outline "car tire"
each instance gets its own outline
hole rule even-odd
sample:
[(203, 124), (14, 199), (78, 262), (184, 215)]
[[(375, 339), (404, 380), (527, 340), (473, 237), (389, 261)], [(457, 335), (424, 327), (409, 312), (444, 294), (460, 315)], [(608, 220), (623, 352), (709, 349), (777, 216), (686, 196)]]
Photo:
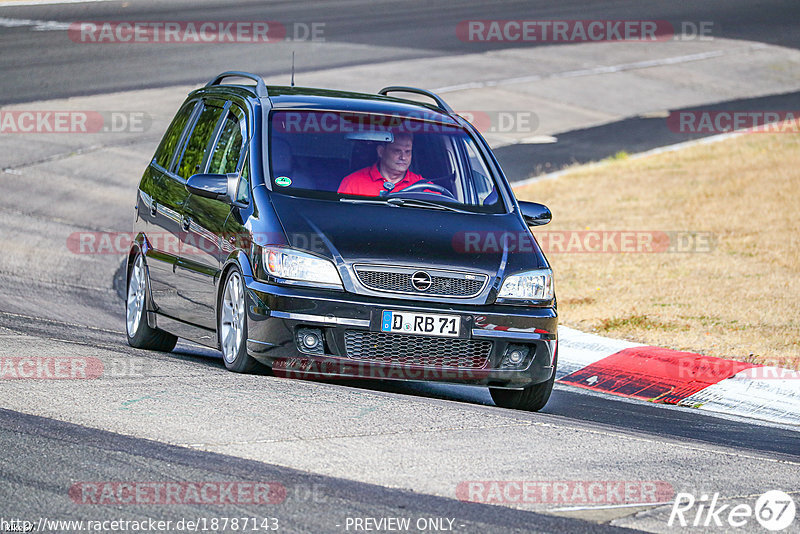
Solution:
[(246, 346), (247, 334), (246, 308), (244, 298), (244, 283), (240, 271), (234, 267), (227, 274), (220, 297), (217, 316), (218, 320), (218, 339), (224, 362), (227, 369), (234, 372), (245, 373), (253, 371), (260, 366), (257, 361), (248, 354)]
[(539, 411), (545, 406), (549, 399), (555, 380), (555, 373), (554, 376), (545, 382), (524, 388), (523, 390), (512, 390), (496, 388), (489, 388), (491, 396), (496, 406), (505, 408), (529, 411)]
[(126, 334), (129, 345), (136, 348), (168, 352), (174, 348), (177, 342), (177, 337), (160, 329), (150, 327), (147, 321), (147, 306), (149, 287), (148, 273), (142, 253), (137, 253), (136, 257), (132, 263), (128, 277), (126, 300)]
[(489, 388), (490, 394), (496, 406), (505, 408), (529, 411), (539, 411), (546, 405), (551, 395), (556, 377), (557, 359), (557, 355), (553, 363), (553, 374), (547, 381), (527, 387), (521, 390), (513, 390), (497, 388)]

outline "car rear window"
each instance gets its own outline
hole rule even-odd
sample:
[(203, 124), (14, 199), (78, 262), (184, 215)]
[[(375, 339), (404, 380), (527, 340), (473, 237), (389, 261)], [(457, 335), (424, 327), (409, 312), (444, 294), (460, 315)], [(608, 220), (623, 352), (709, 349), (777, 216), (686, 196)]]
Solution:
[(161, 167), (168, 170), (175, 151), (180, 141), (183, 132), (190, 117), (192, 112), (197, 104), (197, 100), (186, 102), (177, 113), (163, 138), (159, 147), (156, 152), (155, 161)]
[(185, 146), (183, 156), (176, 173), (183, 178), (187, 179), (194, 174), (202, 172), (202, 165), (206, 150), (209, 144), (217, 123), (222, 113), (222, 109), (214, 106), (207, 106), (201, 113), (197, 120), (194, 128)]

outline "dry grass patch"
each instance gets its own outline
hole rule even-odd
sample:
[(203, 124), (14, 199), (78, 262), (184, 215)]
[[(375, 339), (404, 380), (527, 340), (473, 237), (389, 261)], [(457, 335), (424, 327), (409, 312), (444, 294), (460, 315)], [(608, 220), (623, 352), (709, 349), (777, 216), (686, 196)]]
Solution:
[(518, 198), (541, 202), (552, 208), (554, 222), (538, 231), (654, 231), (679, 232), (688, 241), (709, 231), (714, 240), (710, 252), (604, 253), (547, 253), (554, 270), (562, 324), (615, 337), (709, 355), (800, 368), (800, 140), (800, 136), (791, 134), (751, 134), (721, 142), (643, 158), (610, 160), (594, 168), (580, 168), (557, 179), (535, 183), (516, 190)]

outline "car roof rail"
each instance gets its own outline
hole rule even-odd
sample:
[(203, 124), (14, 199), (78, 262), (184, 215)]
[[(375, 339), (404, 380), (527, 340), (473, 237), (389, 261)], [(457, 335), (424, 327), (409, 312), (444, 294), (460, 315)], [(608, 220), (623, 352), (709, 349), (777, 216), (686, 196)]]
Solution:
[(247, 72), (241, 71), (226, 71), (217, 76), (206, 85), (206, 87), (220, 85), (223, 79), (231, 77), (237, 77), (250, 79), (256, 82), (255, 92), (258, 97), (267, 97), (269, 96), (265, 82), (261, 76)]
[(453, 109), (438, 95), (428, 90), (406, 86), (390, 86), (382, 89), (377, 93), (385, 96), (391, 92), (404, 92), (426, 96), (434, 100), (440, 110), (448, 114), (454, 114)]

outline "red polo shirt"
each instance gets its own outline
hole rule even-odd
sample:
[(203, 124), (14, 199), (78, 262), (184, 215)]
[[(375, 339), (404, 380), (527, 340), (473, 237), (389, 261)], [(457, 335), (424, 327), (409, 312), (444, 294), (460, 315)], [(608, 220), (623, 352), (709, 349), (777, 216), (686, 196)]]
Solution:
[[(381, 174), (376, 163), (369, 167), (354, 172), (343, 179), (338, 189), (338, 193), (366, 196), (378, 196), (381, 190), (387, 191), (383, 186), (386, 180)], [(408, 170), (403, 179), (394, 185), (392, 192), (401, 190), (423, 179), (423, 177)]]

